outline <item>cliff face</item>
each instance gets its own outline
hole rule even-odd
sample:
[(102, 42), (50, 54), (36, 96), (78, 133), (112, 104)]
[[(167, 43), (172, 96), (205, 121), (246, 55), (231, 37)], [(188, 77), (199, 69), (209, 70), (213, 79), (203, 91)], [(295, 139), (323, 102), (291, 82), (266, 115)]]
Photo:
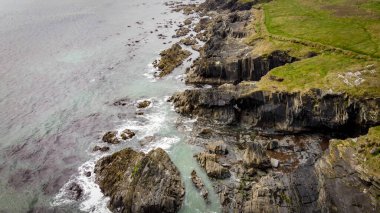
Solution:
[(227, 124), (236, 124), (284, 132), (327, 131), (346, 132), (352, 134), (359, 133), (371, 126), (380, 124), (380, 114), (378, 110), (380, 106), (380, 98), (364, 98), (360, 99), (352, 98), (344, 94), (324, 94), (319, 90), (315, 90), (304, 93), (271, 92), (261, 91), (256, 91), (246, 95), (239, 91), (240, 85), (235, 86), (229, 85), (224, 87), (199, 90), (188, 90), (173, 96), (173, 102), (178, 112), (186, 115), (190, 115), (210, 120), (212, 122)]
[(367, 173), (364, 168), (366, 165), (360, 162), (362, 157), (353, 146), (348, 146), (331, 140), (328, 153), (321, 158), (315, 165), (315, 172), (319, 184), (318, 199), (317, 201), (321, 208), (325, 212), (376, 212), (380, 211), (380, 184), (379, 177)]
[(285, 51), (275, 51), (270, 54), (266, 56), (254, 56), (249, 53), (241, 58), (234, 60), (229, 61), (223, 60), (219, 57), (209, 58), (204, 58), (199, 60), (195, 65), (192, 71), (191, 75), (187, 80), (188, 83), (208, 83), (212, 84), (231, 83), (238, 83), (242, 81), (256, 81), (260, 80), (262, 76), (266, 75), (271, 69), (296, 61), (297, 59), (288, 55)]
[(200, 53), (201, 57), (194, 63), (188, 74), (187, 83), (205, 83), (210, 84), (233, 83), (238, 83), (242, 81), (259, 81), (269, 70), (299, 60), (291, 56), (285, 51), (274, 51), (267, 55), (254, 55), (252, 52), (252, 47), (246, 44), (243, 40), (249, 33), (249, 27), (252, 16), (251, 11), (244, 11), (238, 11), (226, 13), (222, 13), (209, 23), (209, 27), (205, 27), (208, 37), (203, 49)]

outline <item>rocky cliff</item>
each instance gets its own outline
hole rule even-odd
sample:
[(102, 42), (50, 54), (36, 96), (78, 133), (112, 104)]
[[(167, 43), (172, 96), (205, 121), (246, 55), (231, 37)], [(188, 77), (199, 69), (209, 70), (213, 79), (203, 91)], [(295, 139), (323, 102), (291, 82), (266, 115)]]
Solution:
[[(253, 16), (250, 10), (257, 1), (230, 1), (208, 0), (200, 6), (201, 14), (213, 17), (203, 22), (199, 33), (206, 37), (206, 42), (198, 58), (187, 72), (187, 83), (198, 84), (212, 84), (213, 88), (197, 88), (174, 94), (171, 99), (177, 112), (185, 116), (197, 118), (189, 142), (205, 149), (194, 156), (212, 180), (223, 207), (223, 212), (378, 212), (380, 207), (379, 198), (379, 152), (378, 137), (370, 136), (378, 131), (378, 127), (370, 128), (380, 125), (380, 97), (353, 96), (344, 92), (332, 92), (332, 90), (312, 89), (294, 91), (275, 89), (271, 91), (259, 88), (256, 82), (273, 69), (310, 57), (315, 57), (315, 53), (309, 52), (300, 57), (295, 57), (284, 49), (273, 50), (266, 54), (257, 54), (254, 47), (245, 41), (251, 32), (250, 26)], [(274, 76), (269, 76), (270, 80), (276, 83), (285, 80)], [(331, 138), (348, 138), (354, 138), (340, 141)]]
[(111, 198), (109, 208), (114, 212), (176, 212), (181, 208), (185, 192), (184, 185), (181, 179), (180, 174), (165, 151), (159, 148), (151, 151), (147, 154), (137, 152), (128, 148), (103, 158), (98, 161), (95, 168), (96, 180), (100, 187), (103, 193)]
[(275, 130), (285, 132), (300, 132), (311, 131), (324, 132), (328, 131), (343, 132), (353, 134), (363, 132), (371, 126), (380, 125), (380, 98), (353, 98), (344, 93), (340, 94), (324, 92), (317, 89), (305, 92), (296, 92), (292, 93), (286, 92), (255, 91), (254, 84), (250, 85), (241, 84), (236, 86), (232, 85), (225, 85), (215, 88), (195, 90), (188, 90), (184, 92), (175, 94), (173, 98), (174, 105), (179, 113), (209, 120), (213, 122), (225, 124), (236, 124)]

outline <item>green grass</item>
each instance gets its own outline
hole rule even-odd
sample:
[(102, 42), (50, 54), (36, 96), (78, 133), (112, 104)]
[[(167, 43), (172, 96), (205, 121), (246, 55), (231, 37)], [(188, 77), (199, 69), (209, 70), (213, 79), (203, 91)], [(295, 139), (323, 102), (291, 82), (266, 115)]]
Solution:
[[(359, 97), (364, 95), (368, 97), (380, 97), (380, 81), (378, 80), (380, 77), (378, 71), (373, 73), (366, 69), (367, 66), (372, 65), (379, 67), (378, 61), (366, 61), (361, 59), (351, 58), (344, 55), (331, 53), (326, 53), (315, 57), (306, 59), (290, 64), (276, 68), (272, 70), (257, 83), (258, 89), (271, 91), (275, 90), (286, 91), (306, 91), (312, 88), (319, 88), (326, 91), (331, 89), (334, 92), (346, 92), (351, 95)], [(365, 79), (360, 85), (355, 85), (354, 83), (357, 78), (349, 78), (348, 73), (354, 73), (358, 71), (361, 72), (360, 78)], [(284, 80), (281, 82), (271, 80), (271, 75)], [(346, 84), (341, 76), (345, 77), (351, 85)]]
[[(380, 13), (376, 8), (369, 11), (364, 9), (360, 10), (353, 6), (352, 8), (344, 5), (352, 3), (352, 0), (331, 1), (295, 0), (277, 0), (263, 5), (265, 13), (265, 24), (269, 33), (275, 35), (315, 42), (370, 56), (376, 58), (380, 57), (379, 47), (380, 41), (380, 24), (379, 19)], [(378, 9), (378, 3), (370, 1), (369, 7), (376, 4)], [(361, 7), (365, 7), (364, 2)]]
[[(293, 56), (301, 59), (300, 61), (273, 69), (257, 83), (257, 88), (248, 90), (246, 95), (258, 90), (297, 91), (306, 92), (314, 87), (335, 92), (345, 92), (352, 96), (380, 97), (380, 54), (379, 50), (380, 40), (380, 18), (379, 1), (373, 0), (325, 0), (321, 1), (313, 0), (277, 0), (265, 3), (253, 10), (254, 19), (251, 24), (251, 35), (246, 38), (245, 42), (252, 46), (254, 54), (265, 55), (275, 50), (284, 50)], [(318, 53), (318, 57), (308, 58), (304, 57), (310, 52)], [(360, 71), (360, 79), (349, 75)], [(357, 79), (365, 80), (359, 84), (354, 84)], [(372, 64), (371, 72), (365, 67)], [(270, 77), (276, 77), (283, 81), (277, 81)]]

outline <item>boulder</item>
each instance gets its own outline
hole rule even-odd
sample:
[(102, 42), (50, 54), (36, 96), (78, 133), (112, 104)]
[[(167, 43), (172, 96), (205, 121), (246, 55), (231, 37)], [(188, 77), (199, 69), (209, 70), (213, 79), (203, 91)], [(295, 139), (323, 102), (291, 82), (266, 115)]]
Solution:
[(110, 197), (109, 207), (112, 211), (125, 213), (136, 212), (176, 212), (181, 208), (185, 193), (184, 184), (181, 179), (179, 172), (165, 151), (159, 148), (151, 151), (147, 154), (135, 151), (130, 148), (128, 148), (103, 158), (98, 161), (95, 167), (96, 181), (105, 195)]
[(196, 158), (202, 167), (205, 169), (208, 176), (213, 178), (220, 179), (224, 179), (230, 177), (230, 173), (228, 169), (219, 164), (217, 160), (217, 155), (215, 154), (211, 154), (203, 152), (195, 155)]
[(224, 155), (228, 154), (228, 152), (226, 144), (222, 141), (216, 141), (218, 142), (213, 142), (206, 145), (207, 150), (208, 148), (209, 153), (213, 154)]
[(121, 134), (121, 138), (124, 140), (130, 139), (135, 136), (135, 133), (129, 129), (124, 129), (126, 130), (123, 130)]
[(279, 165), (279, 160), (274, 158), (271, 158), (270, 161), (272, 167), (277, 168)]
[(137, 103), (137, 108), (147, 108), (151, 103), (152, 102), (148, 100), (144, 100)]
[(68, 190), (69, 196), (75, 200), (79, 200), (82, 197), (83, 191), (82, 187), (78, 184), (74, 182), (69, 185)]
[(120, 141), (117, 137), (117, 131), (109, 131), (105, 133), (102, 139), (105, 142), (112, 144), (116, 144), (120, 143)]

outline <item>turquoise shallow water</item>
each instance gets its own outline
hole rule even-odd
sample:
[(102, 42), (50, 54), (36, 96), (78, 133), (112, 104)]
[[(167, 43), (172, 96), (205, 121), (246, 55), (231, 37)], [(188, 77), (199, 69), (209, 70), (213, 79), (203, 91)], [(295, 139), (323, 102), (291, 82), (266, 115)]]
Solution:
[[(202, 177), (207, 178), (192, 157), (193, 148), (185, 143), (186, 133), (177, 130), (176, 123), (178, 116), (172, 109), (166, 98), (175, 92), (186, 88), (180, 75), (184, 72), (185, 66), (180, 67), (171, 75), (164, 79), (155, 81), (151, 78), (153, 69), (148, 65), (158, 57), (160, 50), (167, 48), (171, 39), (161, 40), (157, 35), (161, 33), (170, 37), (174, 34), (175, 25), (165, 29), (164, 25), (170, 20), (177, 21), (186, 19), (183, 15), (178, 13), (171, 13), (170, 8), (164, 5), (165, 0), (134, 0), (130, 1), (84, 0), (47, 1), (39, 0), (0, 0), (0, 111), (0, 192), (0, 211), (9, 212), (44, 211), (54, 208), (69, 212), (85, 211), (102, 212), (106, 200), (97, 190), (92, 177), (87, 179), (83, 176), (83, 172), (91, 169), (95, 160), (101, 156), (90, 151), (96, 145), (102, 144), (101, 137), (105, 131), (127, 127), (133, 127), (137, 132), (136, 138), (129, 142), (110, 147), (113, 152), (128, 146), (145, 151), (155, 147), (162, 147), (168, 150), (171, 157), (180, 170), (185, 181), (187, 192), (183, 212), (202, 212), (219, 211), (215, 193), (210, 195), (212, 202), (207, 206), (191, 184), (189, 178), (191, 169), (195, 168)], [(65, 186), (71, 181), (77, 181), (84, 186), (84, 197), (78, 201), (72, 201), (65, 196)], [(149, 98), (154, 102), (143, 116), (136, 116), (134, 104), (136, 100)], [(138, 140), (151, 135), (157, 136), (154, 143), (146, 147), (139, 146)], [(127, 106), (114, 106), (112, 102), (122, 98), (129, 100)], [(212, 191), (210, 182), (206, 181), (208, 188)]]

